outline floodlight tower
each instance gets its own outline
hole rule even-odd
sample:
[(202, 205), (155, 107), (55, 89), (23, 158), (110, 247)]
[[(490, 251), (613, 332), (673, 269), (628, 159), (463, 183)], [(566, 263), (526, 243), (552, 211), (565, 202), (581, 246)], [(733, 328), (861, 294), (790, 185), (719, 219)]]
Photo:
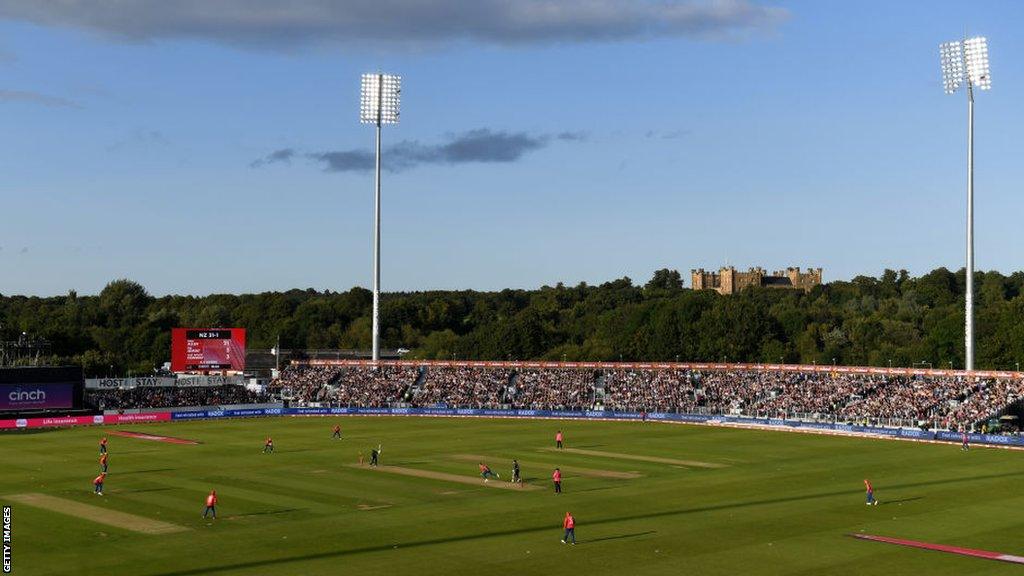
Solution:
[(379, 320), (380, 274), (381, 176), (381, 143), (382, 125), (387, 124), (399, 124), (400, 76), (380, 73), (362, 74), (361, 85), (360, 112), (360, 122), (366, 124), (374, 124), (376, 128), (375, 193), (374, 260), (372, 335), (372, 359), (374, 363), (379, 361)]
[(940, 45), (940, 52), (944, 91), (948, 94), (954, 94), (962, 85), (966, 85), (968, 109), (967, 186), (966, 270), (965, 325), (965, 370), (974, 370), (974, 304), (973, 300), (974, 246), (974, 115), (974, 89), (987, 90), (991, 88), (987, 43), (985, 37), (975, 37), (959, 41), (948, 42)]

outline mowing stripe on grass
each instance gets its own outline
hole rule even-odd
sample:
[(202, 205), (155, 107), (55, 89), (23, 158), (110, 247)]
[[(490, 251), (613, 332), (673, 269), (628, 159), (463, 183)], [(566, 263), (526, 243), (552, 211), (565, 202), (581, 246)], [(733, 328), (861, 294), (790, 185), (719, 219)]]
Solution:
[(929, 550), (938, 551), (968, 556), (1019, 564), (1024, 564), (1024, 557), (1020, 556), (976, 549), (964, 548), (955, 546), (936, 544), (918, 541), (863, 534), (850, 534), (850, 536), (859, 539), (893, 544)]
[[(601, 478), (624, 479), (635, 479), (643, 476), (635, 472), (625, 472), (559, 465), (558, 468), (564, 472), (572, 473), (584, 476)], [(503, 460), (503, 458), (498, 458), (479, 455), (463, 454), (455, 454), (453, 458), (463, 461), (485, 462), (488, 460)], [(546, 463), (528, 462), (520, 460), (520, 464), (532, 468), (546, 469), (550, 468), (554, 468), (554, 464)]]
[(349, 467), (368, 470), (373, 470), (407, 476), (432, 479), (501, 489), (520, 490), (540, 490), (542, 487), (526, 484), (515, 484), (499, 481), (484, 483), (481, 479), (471, 477), (428, 470), (393, 466), (378, 466), (372, 467), (355, 464), (350, 464)]
[(92, 505), (84, 504), (73, 500), (61, 498), (39, 493), (25, 493), (6, 496), (2, 498), (12, 501), (74, 517), (131, 531), (149, 534), (166, 534), (187, 531), (186, 527)]
[[(230, 477), (211, 477), (199, 481), (181, 477), (173, 478), (173, 483), (178, 487), (196, 491), (198, 503), (213, 488), (217, 489), (220, 502), (227, 507), (230, 499), (236, 498), (264, 505), (268, 503), (293, 508), (305, 509), (318, 513), (348, 510), (346, 506), (338, 504), (338, 498), (324, 492), (323, 498), (310, 498), (294, 496), (295, 490), (287, 484), (288, 479), (283, 476), (280, 484), (273, 485), (254, 478), (247, 480)], [(243, 484), (253, 488), (243, 488)]]
[(608, 452), (602, 451), (568, 448), (559, 449), (552, 447), (547, 447), (540, 450), (552, 452), (562, 452), (619, 459), (640, 461), (669, 464), (691, 467), (714, 469), (724, 468), (728, 465), (707, 462), (688, 460), (683, 460), (660, 457)]

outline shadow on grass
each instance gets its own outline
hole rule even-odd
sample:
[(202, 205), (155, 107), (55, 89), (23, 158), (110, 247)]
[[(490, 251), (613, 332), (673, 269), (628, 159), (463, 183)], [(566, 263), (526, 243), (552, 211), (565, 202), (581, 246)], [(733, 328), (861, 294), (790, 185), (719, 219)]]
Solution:
[(621, 488), (624, 486), (599, 486), (601, 487), (596, 487), (577, 490), (572, 490), (572, 493), (581, 493), (599, 491), (609, 490), (614, 489)]
[(898, 504), (902, 503), (916, 501), (924, 498), (921, 496), (917, 496), (913, 497), (910, 497), (893, 500), (888, 500), (880, 502), (881, 505), (885, 505)]
[[(155, 576), (192, 576), (230, 571), (239, 571), (313, 560), (319, 560), (400, 549), (417, 548), (498, 537), (543, 532), (558, 532), (561, 526), (556, 522), (544, 525), (461, 535), (409, 542), (401, 542), (341, 550), (328, 551), (262, 560), (255, 560), (223, 565), (188, 569), (159, 573)], [(588, 521), (580, 526), (593, 526), (628, 521), (652, 519), (771, 505), (806, 501), (843, 496), (859, 499), (861, 495), (860, 487), (853, 481), (851, 490), (844, 490), (768, 499), (731, 502), (713, 505), (620, 516)], [(1024, 472), (1009, 472), (1005, 473), (942, 479), (911, 483), (887, 485), (883, 487), (893, 490), (929, 486), (968, 483), (987, 480), (1024, 476)]]
[(602, 538), (587, 539), (587, 540), (578, 542), (579, 545), (584, 545), (607, 541), (615, 540), (638, 537), (657, 533), (653, 529), (648, 531), (602, 537)]
[(257, 516), (271, 515), (282, 514), (306, 510), (305, 508), (287, 508), (289, 509), (284, 509), (261, 511), (238, 514), (231, 515), (229, 518), (239, 518)]
[(164, 472), (173, 471), (177, 468), (162, 468), (160, 469), (154, 469), (134, 470), (123, 472), (111, 472), (109, 476), (124, 476), (128, 475), (149, 473), (158, 472)]
[(112, 493), (121, 494), (146, 493), (149, 492), (154, 492), (176, 490), (172, 487), (163, 487), (161, 488), (133, 489), (127, 490), (113, 490)]

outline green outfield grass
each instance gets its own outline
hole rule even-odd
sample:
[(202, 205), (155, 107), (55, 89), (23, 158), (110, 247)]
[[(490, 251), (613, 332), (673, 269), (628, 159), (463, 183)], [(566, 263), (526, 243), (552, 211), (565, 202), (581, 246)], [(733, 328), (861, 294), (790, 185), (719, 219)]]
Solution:
[[(192, 422), (126, 426), (119, 429), (198, 440), (201, 445), (180, 445), (108, 435), (115, 427), (0, 434), (0, 500), (11, 505), (10, 495), (41, 494), (81, 504), (56, 511), (20, 501), (13, 501), (13, 563), (15, 574), (180, 576), (204, 574), (269, 575), (408, 574), (412, 575), (627, 574), (780, 574), (943, 575), (1024, 573), (1023, 566), (855, 540), (846, 534), (861, 532), (1012, 553), (1024, 552), (1019, 511), (1024, 503), (1024, 453), (978, 447), (965, 454), (957, 446), (653, 423), (417, 418), (320, 418), (314, 417)], [(351, 466), (378, 443), (383, 445), (382, 464), (478, 478), (474, 455), (483, 455), (505, 482), (513, 456), (524, 462), (524, 475), (538, 490), (499, 490), (488, 486), (394, 474)], [(111, 467), (104, 498), (93, 496), (91, 482), (97, 471), (97, 442), (104, 433), (110, 437)], [(76, 517), (82, 510), (126, 512), (141, 521), (134, 529)], [(568, 509), (576, 515), (578, 546), (560, 545), (562, 516)], [(201, 520), (204, 497), (211, 487), (220, 495), (217, 522)], [(556, 464), (566, 467), (564, 494), (554, 495), (548, 478)], [(865, 507), (862, 479), (871, 478), (881, 505)], [(155, 533), (137, 531), (153, 520), (183, 528)], [(573, 453), (550, 451), (559, 427)], [(276, 454), (260, 453), (266, 435), (275, 439)], [(330, 439), (333, 424), (342, 424), (344, 440)], [(658, 461), (623, 459), (620, 454), (655, 457)]]

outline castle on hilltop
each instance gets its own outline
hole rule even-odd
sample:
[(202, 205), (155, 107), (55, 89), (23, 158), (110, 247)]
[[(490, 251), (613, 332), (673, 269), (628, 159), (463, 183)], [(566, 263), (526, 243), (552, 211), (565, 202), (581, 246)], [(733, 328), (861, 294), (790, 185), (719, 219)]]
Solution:
[(692, 283), (691, 287), (695, 290), (714, 290), (724, 295), (734, 294), (750, 286), (787, 289), (799, 289), (808, 292), (814, 287), (822, 284), (822, 268), (812, 268), (802, 273), (800, 267), (790, 267), (783, 271), (775, 271), (769, 275), (764, 268), (749, 268), (747, 272), (739, 272), (733, 266), (721, 267), (717, 273), (700, 269), (691, 270)]

